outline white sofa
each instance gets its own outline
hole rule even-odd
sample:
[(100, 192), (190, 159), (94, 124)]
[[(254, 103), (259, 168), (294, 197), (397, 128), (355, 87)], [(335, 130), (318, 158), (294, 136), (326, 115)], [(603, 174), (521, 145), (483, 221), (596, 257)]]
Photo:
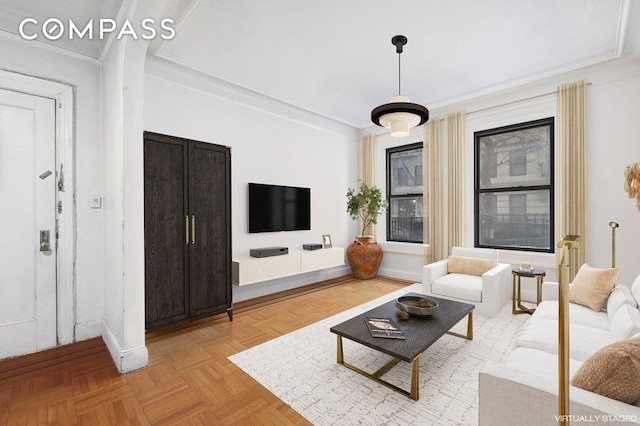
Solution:
[[(543, 283), (543, 301), (529, 320), (521, 326), (515, 338), (514, 349), (502, 363), (487, 364), (479, 374), (479, 424), (488, 426), (505, 425), (558, 425), (558, 321), (557, 283)], [(630, 289), (626, 286), (617, 286), (610, 295), (606, 305), (607, 311), (596, 312), (587, 307), (571, 303), (569, 316), (570, 328), (570, 378), (587, 359), (601, 348), (615, 342), (636, 336), (640, 333), (640, 312), (637, 305), (640, 300), (640, 275)], [(606, 423), (625, 424), (640, 424), (640, 406), (628, 404), (575, 387), (570, 385), (570, 422), (578, 423), (602, 424)]]
[(473, 313), (490, 316), (498, 312), (510, 299), (512, 292), (511, 264), (498, 263), (498, 254), (496, 249), (452, 247), (451, 256), (470, 258), (490, 259), (495, 266), (480, 276), (460, 273), (450, 273), (448, 269), (448, 258), (423, 266), (423, 294), (476, 305)]

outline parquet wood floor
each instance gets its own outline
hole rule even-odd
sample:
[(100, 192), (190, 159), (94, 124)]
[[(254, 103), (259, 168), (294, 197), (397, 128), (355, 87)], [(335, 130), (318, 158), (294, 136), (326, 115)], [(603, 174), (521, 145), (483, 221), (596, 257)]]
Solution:
[(149, 335), (146, 342), (149, 353), (149, 368), (120, 376), (105, 348), (55, 365), (48, 365), (0, 380), (0, 425), (19, 425), (57, 424), (62, 425), (160, 425), (169, 424), (204, 425), (307, 425), (307, 421), (228, 360), (229, 356), (406, 286), (407, 282), (379, 278), (365, 281), (350, 280), (335, 286), (264, 306), (237, 312), (232, 323), (225, 316), (168, 333)]

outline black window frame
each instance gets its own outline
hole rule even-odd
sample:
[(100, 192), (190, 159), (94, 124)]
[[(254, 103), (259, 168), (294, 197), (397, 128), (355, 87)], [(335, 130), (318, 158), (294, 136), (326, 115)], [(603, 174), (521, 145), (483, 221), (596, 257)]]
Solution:
[[(555, 253), (555, 248), (553, 243), (555, 234), (554, 181), (555, 177), (554, 168), (554, 129), (555, 121), (553, 116), (545, 118), (486, 130), (474, 132), (474, 247), (506, 250), (549, 253)], [(526, 185), (502, 186), (480, 189), (480, 139), (484, 137), (544, 126), (550, 126), (549, 143), (549, 183), (544, 185)], [(544, 191), (549, 191), (549, 248), (543, 248), (488, 244), (480, 244), (480, 196), (485, 193), (507, 193), (534, 191)]]
[[(406, 239), (391, 239), (391, 214), (392, 200), (410, 197), (420, 197), (424, 198), (424, 186), (422, 192), (418, 193), (410, 193), (399, 195), (391, 195), (391, 155), (400, 152), (418, 149), (424, 149), (424, 145), (422, 141), (389, 148), (386, 149), (386, 196), (388, 204), (386, 218), (386, 241), (409, 243), (416, 244), (424, 244), (424, 234), (421, 241)], [(422, 173), (425, 169), (424, 164), (422, 164)], [(425, 212), (423, 210), (423, 221)]]

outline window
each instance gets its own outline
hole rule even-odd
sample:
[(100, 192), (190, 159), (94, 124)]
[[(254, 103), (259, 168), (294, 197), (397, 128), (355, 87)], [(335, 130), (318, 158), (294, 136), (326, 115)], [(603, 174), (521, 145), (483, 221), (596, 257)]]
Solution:
[(553, 117), (540, 120), (474, 133), (475, 163), (475, 246), (480, 247), (487, 247), (518, 250), (553, 252), (553, 144), (554, 122)]
[(509, 156), (509, 172), (510, 176), (522, 176), (526, 175), (526, 149), (518, 149), (512, 151)]
[(423, 146), (422, 142), (388, 149), (386, 153), (387, 159), (387, 197), (389, 204), (387, 215), (387, 241), (393, 241), (419, 243), (423, 243), (423, 166), (422, 162)]

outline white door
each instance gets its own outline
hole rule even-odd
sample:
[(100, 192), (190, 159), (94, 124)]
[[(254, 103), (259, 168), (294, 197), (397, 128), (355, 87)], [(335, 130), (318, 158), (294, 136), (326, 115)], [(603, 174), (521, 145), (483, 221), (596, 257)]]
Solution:
[[(26, 354), (55, 346), (57, 341), (56, 314), (56, 232), (55, 105), (54, 100), (0, 89), (0, 358)], [(49, 246), (44, 242), (41, 248), (41, 231), (49, 233)]]

